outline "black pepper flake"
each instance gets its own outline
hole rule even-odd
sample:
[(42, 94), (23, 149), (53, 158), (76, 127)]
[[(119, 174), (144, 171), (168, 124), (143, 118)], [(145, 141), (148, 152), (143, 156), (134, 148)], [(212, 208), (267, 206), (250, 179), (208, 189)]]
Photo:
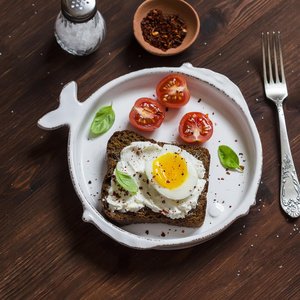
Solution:
[(93, 182), (90, 180), (89, 179), (88, 184), (91, 184)]
[(149, 234), (149, 230), (147, 230), (144, 232), (148, 235)]
[(161, 234), (162, 237), (165, 237), (165, 233), (163, 231)]

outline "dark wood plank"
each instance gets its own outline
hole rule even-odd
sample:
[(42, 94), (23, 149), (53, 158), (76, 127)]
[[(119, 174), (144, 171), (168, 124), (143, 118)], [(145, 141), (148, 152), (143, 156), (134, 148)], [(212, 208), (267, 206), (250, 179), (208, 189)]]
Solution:
[[(1, 103), (0, 194), (0, 299), (187, 299), (299, 299), (299, 253), (300, 245), (299, 220), (287, 218), (281, 211), (279, 203), (280, 149), (276, 111), (272, 103), (265, 99), (262, 82), (260, 36), (262, 31), (281, 30), (286, 77), (288, 84), (289, 96), (284, 106), (288, 131), (296, 168), (300, 173), (299, 126), (299, 40), (300, 21), (298, 0), (271, 0), (261, 1), (241, 0), (225, 1), (189, 0), (201, 18), (201, 31), (199, 37), (190, 49), (179, 55), (165, 58), (153, 56), (143, 50), (135, 40), (132, 31), (132, 21), (135, 10), (142, 1), (99, 1), (98, 7), (107, 22), (107, 35), (99, 50), (88, 57), (76, 58), (66, 53), (57, 45), (53, 33), (54, 22), (60, 8), (60, 1), (16, 1), (12, 2), (0, 0), (2, 12), (0, 22), (0, 99)], [(119, 245), (100, 232), (92, 225), (82, 222), (82, 207), (72, 186), (67, 163), (67, 127), (51, 132), (45, 132), (37, 127), (36, 121), (47, 112), (57, 107), (60, 90), (69, 81), (75, 80), (78, 85), (79, 100), (83, 101), (105, 83), (129, 72), (149, 67), (166, 66), (179, 66), (188, 61), (197, 67), (208, 68), (226, 75), (239, 86), (246, 100), (261, 137), (264, 155), (263, 173), (257, 196), (257, 204), (251, 208), (248, 215), (238, 220), (224, 232), (208, 242), (188, 249), (169, 251), (139, 251)]]

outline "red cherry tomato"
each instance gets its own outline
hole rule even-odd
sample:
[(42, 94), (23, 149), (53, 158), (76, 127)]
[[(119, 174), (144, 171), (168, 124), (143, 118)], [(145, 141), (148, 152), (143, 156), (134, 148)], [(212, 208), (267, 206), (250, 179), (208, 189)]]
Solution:
[(205, 142), (210, 139), (213, 133), (213, 125), (211, 121), (208, 117), (208, 114), (204, 115), (203, 113), (197, 112), (190, 112), (186, 114), (183, 117), (180, 122), (179, 129), (179, 134), (184, 141), (189, 143), (196, 142), (202, 143)]
[(160, 102), (167, 107), (172, 108), (178, 108), (183, 106), (188, 103), (190, 97), (190, 93), (187, 87), (186, 80), (182, 75), (178, 74), (171, 74), (161, 80), (157, 86), (156, 91), (157, 96)]
[(141, 130), (148, 131), (152, 131), (160, 127), (165, 117), (165, 112), (162, 106), (156, 101), (150, 98), (139, 98), (135, 103), (129, 115), (129, 119), (132, 125)]

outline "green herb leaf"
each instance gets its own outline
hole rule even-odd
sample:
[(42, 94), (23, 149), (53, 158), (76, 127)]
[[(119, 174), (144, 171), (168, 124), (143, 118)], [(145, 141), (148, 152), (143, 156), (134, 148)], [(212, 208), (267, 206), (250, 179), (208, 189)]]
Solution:
[(220, 161), (225, 168), (232, 169), (238, 169), (243, 172), (243, 170), (240, 166), (239, 163), (239, 159), (237, 155), (230, 147), (224, 145), (220, 145), (218, 149), (218, 154)]
[(133, 178), (129, 175), (121, 171), (119, 171), (116, 167), (115, 173), (117, 182), (119, 183), (121, 187), (122, 187), (128, 191), (134, 193), (135, 193), (138, 191), (138, 187), (136, 183)]
[(110, 106), (104, 106), (99, 109), (95, 116), (90, 128), (91, 132), (97, 135), (100, 135), (108, 131), (112, 126), (115, 120), (115, 113), (113, 109), (112, 108), (112, 102)]

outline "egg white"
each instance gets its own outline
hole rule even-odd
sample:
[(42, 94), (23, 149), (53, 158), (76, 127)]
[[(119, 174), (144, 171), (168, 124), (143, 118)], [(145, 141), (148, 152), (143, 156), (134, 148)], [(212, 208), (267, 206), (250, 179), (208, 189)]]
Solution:
[(181, 156), (185, 161), (187, 165), (188, 176), (182, 185), (178, 187), (173, 189), (169, 189), (161, 186), (155, 179), (153, 172), (153, 163), (154, 159), (148, 160), (145, 164), (145, 171), (151, 185), (162, 195), (170, 199), (174, 200), (178, 200), (183, 199), (189, 196), (193, 191), (196, 187), (198, 179), (198, 175), (193, 163), (193, 161), (190, 154), (184, 150), (176, 146), (172, 145), (164, 145), (161, 151), (157, 156), (157, 158), (167, 153), (177, 154)]

